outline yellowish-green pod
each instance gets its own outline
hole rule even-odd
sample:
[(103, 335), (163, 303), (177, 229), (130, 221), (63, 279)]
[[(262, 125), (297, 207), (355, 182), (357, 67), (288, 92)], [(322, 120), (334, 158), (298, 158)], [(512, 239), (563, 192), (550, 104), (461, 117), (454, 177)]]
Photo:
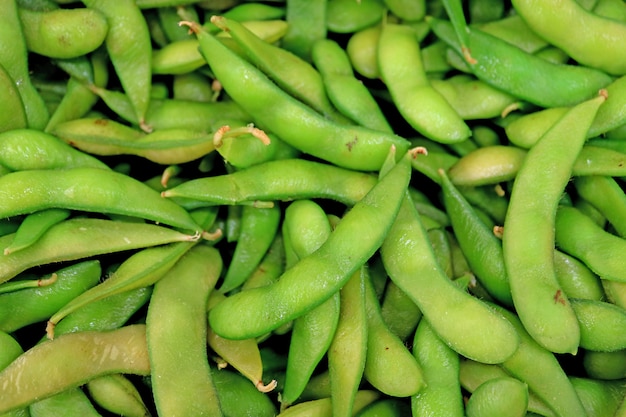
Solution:
[(377, 59), (381, 77), (385, 83), (399, 112), (409, 124), (421, 134), (435, 141), (445, 143), (459, 143), (470, 137), (471, 131), (457, 112), (448, 102), (431, 84), (426, 76), (420, 53), (420, 47), (415, 31), (410, 27), (398, 24), (388, 23), (383, 25), (378, 44)]
[(512, 417), (522, 417), (526, 415), (528, 404), (528, 388), (526, 384), (512, 377), (501, 377), (488, 380), (475, 389), (470, 397), (466, 406), (466, 412), (468, 417), (494, 417), (506, 415)]
[[(583, 65), (599, 69), (613, 75), (623, 75), (626, 71), (626, 56), (622, 41), (626, 38), (626, 23), (598, 15), (586, 10), (575, 1), (554, 1), (514, 0), (512, 4), (516, 11), (525, 21), (533, 31), (552, 44), (564, 50), (573, 59)], [(572, 27), (578, 27), (575, 33), (570, 32)]]
[(34, 11), (20, 7), (18, 10), (26, 43), (28, 50), (47, 57), (56, 58), (73, 58), (88, 54), (103, 44), (109, 30), (109, 26), (104, 15), (96, 10), (81, 7), (69, 9), (63, 8), (47, 11)]
[[(117, 330), (100, 332), (96, 331), (79, 332), (63, 335), (55, 340), (39, 344), (29, 349), (17, 358), (0, 373), (0, 385), (6, 388), (0, 391), (0, 413), (5, 413), (28, 405), (36, 401), (81, 385), (97, 376), (120, 372), (129, 374), (148, 375), (150, 370), (146, 340), (146, 325), (137, 324), (125, 326)], [(116, 355), (110, 355), (113, 350)], [(52, 372), (51, 367), (57, 371)]]
[(377, 57), (377, 49), (378, 42), (382, 28), (379, 24), (359, 30), (351, 35), (346, 46), (346, 51), (349, 57), (354, 70), (360, 75), (369, 79), (375, 79), (379, 77), (379, 71)]
[(102, 375), (87, 382), (86, 387), (91, 399), (101, 407), (111, 412), (128, 417), (148, 417), (150, 413), (139, 392), (132, 382), (128, 378), (122, 374)]
[[(230, 365), (251, 382), (259, 391), (266, 392), (270, 391), (276, 387), (276, 381), (271, 381), (266, 385), (263, 381), (263, 364), (257, 340), (253, 338), (238, 340), (227, 339), (217, 335), (209, 326), (207, 329), (207, 341), (208, 345), (219, 357), (218, 364), (223, 365)], [(209, 297), (207, 305), (207, 310), (209, 310), (215, 305), (227, 297), (219, 291), (212, 291)]]
[(215, 285), (223, 266), (219, 251), (207, 245), (198, 244), (185, 253), (156, 283), (150, 302), (146, 318), (146, 336), (151, 372), (152, 389), (158, 414), (162, 416), (190, 416), (207, 415), (219, 417), (223, 415), (212, 378), (207, 353), (207, 331), (206, 308), (209, 296)]
[[(332, 399), (329, 397), (302, 402), (292, 406), (279, 413), (276, 417), (333, 417), (332, 404)], [(381, 394), (375, 390), (359, 390), (356, 395), (353, 408), (353, 415), (357, 413), (365, 407), (380, 398)]]
[[(63, 221), (50, 228), (36, 243), (20, 251), (4, 256), (0, 268), (0, 282), (5, 282), (22, 272), (32, 267), (58, 262), (75, 260), (108, 253), (112, 253), (175, 242), (191, 241), (198, 238), (177, 231), (173, 229), (150, 224), (86, 218), (76, 218)], [(0, 237), (0, 247), (7, 247), (14, 238), (13, 233)]]
[(13, 80), (2, 65), (0, 63), (0, 91), (3, 91), (3, 100), (1, 101), (2, 109), (0, 109), (0, 132), (9, 131), (15, 129), (27, 127), (27, 118), (22, 100), (19, 92)]
[(616, 351), (626, 349), (626, 338), (624, 334), (621, 330), (626, 326), (626, 310), (620, 307), (604, 301), (580, 299), (572, 299), (572, 304), (578, 320), (580, 324), (581, 334), (581, 340), (580, 344), (583, 348), (594, 351)]
[(364, 280), (366, 276), (363, 269), (355, 273), (340, 291), (340, 316), (335, 333), (327, 354), (333, 413), (334, 417), (347, 417), (352, 415), (354, 400), (363, 376), (367, 345), (367, 330), (364, 287)]

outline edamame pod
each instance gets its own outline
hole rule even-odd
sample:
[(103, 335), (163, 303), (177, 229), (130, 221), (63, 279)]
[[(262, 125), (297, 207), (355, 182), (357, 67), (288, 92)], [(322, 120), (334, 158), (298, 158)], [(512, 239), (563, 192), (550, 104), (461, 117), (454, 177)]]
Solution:
[(275, 417), (278, 412), (277, 408), (274, 404), (269, 396), (253, 387), (247, 379), (236, 373), (225, 369), (218, 370), (211, 366), (211, 377), (215, 386), (221, 409), (225, 416), (238, 416), (253, 415), (259, 417)]
[(574, 207), (560, 206), (556, 214), (555, 233), (556, 246), (566, 253), (575, 257), (580, 260), (602, 279), (614, 281), (621, 283), (626, 282), (626, 276), (623, 256), (618, 256), (626, 247), (626, 240), (607, 231), (598, 225), (590, 218)]
[(0, 110), (0, 132), (10, 131), (16, 129), (27, 127), (27, 120), (25, 111), (20, 94), (14, 82), (2, 64), (0, 64), (0, 89), (4, 92), (3, 99), (1, 103), (2, 107)]
[[(437, 262), (426, 233), (419, 220), (419, 216), (409, 198), (405, 196), (403, 203), (392, 227), (381, 248), (381, 256), (387, 272), (396, 285), (412, 298), (434, 330), (452, 349), (464, 356), (488, 363), (500, 363), (513, 354), (517, 348), (518, 338), (510, 324), (498, 313), (478, 299), (457, 287), (445, 274)], [(440, 311), (447, 311), (444, 316)]]
[(528, 404), (528, 387), (522, 382), (514, 378), (508, 377), (501, 377), (492, 379), (482, 384), (473, 392), (468, 401), (466, 407), (467, 417), (493, 417), (505, 415), (515, 417), (522, 417), (526, 415)]
[(91, 399), (99, 406), (108, 411), (122, 416), (133, 417), (149, 417), (150, 413), (139, 392), (132, 382), (122, 374), (111, 374), (92, 379), (86, 383), (86, 388)]
[[(573, 164), (585, 141), (587, 130), (597, 110), (606, 98), (603, 94), (572, 108), (551, 128), (529, 152), (516, 177), (511, 194), (502, 239), (504, 260), (514, 304), (519, 316), (527, 330), (541, 345), (554, 352), (563, 353), (576, 353), (579, 341), (579, 326), (566, 295), (556, 280), (554, 267), (555, 221), (559, 199), (570, 177)], [(548, 177), (542, 170), (549, 163), (551, 167)], [(558, 159), (552, 157), (556, 154), (560, 155)], [(543, 196), (538, 200), (537, 195)]]
[(11, 171), (15, 171), (39, 169), (54, 169), (78, 167), (88, 167), (109, 169), (107, 165), (94, 157), (71, 147), (51, 134), (39, 130), (25, 128), (27, 129), (16, 129), (0, 133), (0, 164)]
[[(197, 239), (197, 237), (184, 234), (175, 230), (156, 225), (99, 219), (81, 218), (76, 218), (64, 221), (52, 227), (34, 244), (20, 251), (2, 257), (0, 264), (0, 283), (7, 281), (22, 272), (32, 267), (58, 262), (76, 260), (98, 255), (154, 246), (174, 242), (189, 242)], [(0, 247), (6, 246), (12, 241), (14, 236), (10, 234), (0, 238)]]
[(73, 58), (85, 55), (93, 51), (103, 44), (109, 30), (109, 26), (104, 15), (98, 11), (81, 7), (69, 9), (63, 8), (47, 11), (33, 11), (19, 6), (18, 11), (26, 44), (29, 51), (52, 58)]
[(101, 275), (100, 261), (90, 260), (71, 265), (56, 271), (56, 280), (53, 285), (39, 288), (26, 289), (6, 294), (0, 295), (0, 331), (13, 332), (27, 325), (39, 322), (47, 319), (65, 304), (94, 286), (100, 281)]
[[(552, 44), (562, 49), (575, 60), (583, 65), (600, 69), (614, 75), (623, 75), (626, 71), (626, 56), (622, 47), (622, 42), (626, 35), (626, 25), (622, 22), (595, 14), (586, 10), (575, 1), (568, 1), (558, 2), (546, 0), (537, 1), (529, 0), (514, 0), (512, 4), (516, 11), (537, 34)], [(573, 37), (568, 29), (575, 25), (578, 29)]]
[(449, 22), (439, 19), (428, 19), (434, 32), (451, 46), (458, 54), (462, 55), (476, 77), (519, 98), (542, 107), (554, 107), (575, 105), (594, 96), (598, 90), (612, 83), (611, 77), (602, 71), (586, 67), (570, 65), (554, 64), (526, 52), (476, 28), (466, 28), (463, 14), (459, 16), (455, 13), (450, 17), (453, 22), (457, 19), (462, 20), (462, 27), (456, 28)]
[(132, 177), (110, 170), (83, 167), (57, 170), (51, 176), (49, 170), (31, 170), (14, 172), (0, 177), (0, 198), (5, 202), (0, 210), (0, 217), (9, 217), (49, 208), (63, 208), (86, 211), (128, 215), (155, 221), (198, 233), (201, 229), (185, 210), (170, 201), (160, 198), (159, 193)]
[(343, 167), (359, 170), (379, 170), (391, 145), (397, 147), (399, 153), (404, 153), (409, 147), (408, 141), (398, 136), (386, 134), (359, 126), (349, 126), (333, 123), (309, 107), (299, 102), (267, 79), (260, 71), (223, 45), (219, 41), (196, 24), (188, 22), (200, 41), (201, 52), (219, 81), (234, 101), (250, 114), (256, 125), (272, 132), (288, 143), (304, 152)]
[(80, 387), (74, 387), (54, 395), (45, 399), (40, 400), (33, 403), (28, 407), (29, 417), (48, 417), (64, 415), (79, 415), (85, 417), (101, 417), (101, 415), (96, 409), (87, 395)]
[[(410, 162), (411, 154), (406, 154), (389, 173), (384, 176), (344, 217), (328, 239), (317, 251), (302, 259), (284, 273), (275, 284), (238, 293), (219, 304), (209, 313), (209, 320), (212, 328), (221, 336), (236, 339), (258, 336), (278, 327), (303, 314), (327, 300), (341, 288), (367, 259), (372, 256), (383, 240), (399, 207), (400, 197), (408, 184), (411, 171)], [(312, 267), (317, 271), (316, 280), (301, 279)], [(361, 233), (363, 224), (370, 225), (367, 235)], [(344, 236), (361, 236), (356, 242)], [(306, 294), (306, 298), (297, 295)]]
[(340, 305), (339, 310), (340, 314), (335, 333), (327, 354), (333, 414), (336, 417), (347, 417), (352, 415), (354, 400), (363, 377), (367, 348), (367, 330), (364, 280), (366, 276), (364, 266), (353, 275), (340, 291)]
[(420, 133), (428, 138), (438, 142), (447, 143), (456, 143), (466, 140), (472, 132), (459, 115), (446, 100), (430, 83), (423, 68), (420, 52), (420, 47), (415, 33), (412, 28), (398, 24), (387, 23), (383, 25), (378, 44), (378, 64), (382, 78), (391, 94), (393, 100), (399, 111), (408, 123)]
[(255, 204), (259, 202), (308, 198), (329, 198), (351, 206), (362, 198), (376, 183), (376, 179), (372, 174), (359, 172), (323, 163), (301, 159), (286, 159), (284, 160), (270, 161), (228, 174), (189, 180), (180, 185), (167, 189), (160, 194), (165, 197), (182, 198), (201, 202), (205, 205), (222, 205)]
[(6, 255), (29, 246), (36, 242), (50, 227), (68, 218), (70, 214), (70, 210), (53, 208), (35, 212), (26, 216), (22, 221), (16, 232), (13, 240), (10, 245), (4, 248), (4, 254)]
[[(206, 348), (206, 307), (209, 295), (218, 279), (222, 266), (222, 260), (218, 250), (205, 245), (197, 245), (186, 253), (156, 284), (148, 310), (146, 321), (146, 331), (152, 386), (158, 413), (162, 416), (194, 416), (201, 415), (222, 416), (216, 389), (211, 377)], [(173, 357), (172, 352), (185, 353)]]
[[(324, 302), (294, 320), (290, 341), (284, 386), (280, 399), (282, 408), (286, 407), (295, 402), (304, 390), (307, 383), (322, 358), (326, 354), (333, 339), (339, 318), (339, 311), (340, 297), (338, 291)], [(285, 211), (283, 235), (289, 235), (289, 240), (296, 256), (301, 259), (316, 251), (330, 236), (332, 229), (325, 212), (318, 204), (310, 200), (298, 200), (289, 205)]]
[(221, 284), (218, 290), (223, 293), (226, 293), (241, 286), (254, 271), (269, 248), (277, 233), (281, 216), (281, 212), (278, 206), (267, 208), (259, 208), (248, 205), (243, 208), (241, 220), (241, 229), (237, 243), (225, 275)]
[(151, 130), (146, 124), (145, 119), (150, 100), (151, 74), (151, 47), (149, 29), (140, 9), (133, 0), (127, 0), (112, 2), (104, 0), (82, 0), (87, 7), (101, 12), (107, 18), (108, 28), (105, 44), (116, 73), (133, 106), (139, 124), (145, 130)]
[(624, 340), (624, 333), (620, 331), (626, 324), (626, 310), (618, 306), (604, 301), (583, 299), (573, 299), (572, 304), (581, 328), (581, 347), (593, 351), (614, 351), (626, 349), (626, 340)]
[(411, 404), (412, 416), (421, 417), (438, 415), (455, 416), (459, 417), (464, 415), (463, 399), (459, 380), (460, 364), (460, 356), (448, 346), (436, 335), (427, 321), (423, 320), (419, 323), (413, 338), (413, 353), (423, 370), (427, 385), (418, 393), (411, 397)]
[(124, 261), (115, 272), (97, 286), (93, 287), (74, 298), (52, 315), (48, 321), (46, 329), (49, 338), (53, 339), (55, 325), (70, 313), (92, 302), (133, 289), (152, 285), (163, 277), (177, 262), (182, 256), (194, 246), (195, 242), (179, 242), (168, 245), (147, 248), (133, 254)]
[[(61, 336), (55, 340), (36, 345), (22, 354), (0, 373), (0, 385), (4, 387), (0, 394), (0, 413), (4, 413), (30, 404), (40, 399), (46, 398), (70, 388), (80, 386), (88, 380), (101, 375), (120, 372), (141, 375), (148, 375), (150, 371), (146, 341), (145, 325), (138, 324), (126, 326), (116, 330), (104, 332), (90, 331), (74, 333)], [(55, 372), (50, 371), (50, 363), (55, 368)]]

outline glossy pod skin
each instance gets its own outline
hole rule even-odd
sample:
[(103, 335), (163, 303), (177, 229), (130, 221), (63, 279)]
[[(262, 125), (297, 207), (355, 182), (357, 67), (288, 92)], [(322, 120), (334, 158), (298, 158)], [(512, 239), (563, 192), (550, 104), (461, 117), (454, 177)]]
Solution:
[[(197, 237), (187, 235), (165, 227), (147, 224), (98, 219), (77, 218), (64, 221), (52, 227), (34, 244), (22, 250), (4, 256), (0, 265), (0, 282), (5, 282), (31, 267), (39, 266), (57, 262), (76, 260), (102, 254), (111, 253), (164, 244), (174, 242), (183, 242), (197, 239)], [(7, 247), (12, 241), (14, 236), (10, 234), (0, 238), (0, 247)]]
[(6, 294), (0, 295), (0, 310), (2, 310), (0, 322), (0, 331), (13, 332), (27, 325), (45, 320), (69, 301), (95, 285), (99, 282), (101, 275), (100, 263), (94, 259), (66, 267), (55, 272), (57, 279), (53, 285), (40, 288), (26, 289)]
[[(213, 289), (222, 268), (222, 262), (219, 252), (214, 248), (204, 245), (198, 245), (185, 254), (155, 286), (146, 318), (146, 335), (150, 361), (152, 385), (159, 416), (195, 416), (204, 414), (215, 416), (222, 415), (215, 386), (212, 381), (206, 350), (206, 307), (209, 295)], [(185, 352), (184, 358), (173, 359), (172, 352)], [(180, 322), (186, 322), (185, 326), (179, 326)]]
[[(598, 68), (610, 74), (623, 75), (626, 71), (626, 57), (621, 43), (626, 35), (626, 24), (613, 19), (603, 17), (586, 10), (574, 1), (567, 1), (561, 2), (549, 1), (516, 0), (512, 2), (515, 9), (530, 27), (540, 36), (563, 50), (575, 60), (583, 65)], [(571, 36), (569, 29), (573, 25), (579, 28), (575, 36)]]
[(299, 198), (329, 198), (348, 205), (353, 205), (362, 198), (376, 183), (376, 178), (371, 174), (353, 171), (328, 164), (300, 159), (287, 159), (276, 161), (270, 161), (227, 174), (190, 180), (162, 192), (161, 196), (200, 202), (206, 205), (226, 205), (249, 204), (279, 200), (289, 200)]
[[(502, 237), (503, 254), (514, 304), (522, 321), (530, 334), (543, 346), (552, 351), (562, 353), (566, 352), (573, 353), (577, 351), (579, 340), (579, 327), (572, 309), (555, 276), (554, 267), (554, 226), (559, 199), (570, 177), (573, 164), (584, 143), (587, 131), (599, 106), (604, 102), (605, 97), (600, 95), (574, 107), (550, 129), (528, 153), (513, 185)], [(541, 170), (548, 162), (551, 166), (550, 175), (544, 175)], [(561, 156), (556, 160), (552, 157), (556, 152)], [(544, 197), (540, 200), (536, 199), (537, 194)]]
[[(150, 371), (146, 341), (145, 325), (129, 325), (116, 330), (105, 332), (94, 331), (74, 333), (62, 336), (55, 340), (40, 344), (26, 351), (0, 373), (0, 383), (5, 387), (0, 394), (0, 413), (4, 413), (30, 404), (35, 401), (45, 398), (73, 387), (78, 387), (88, 380), (104, 374), (120, 372), (141, 375), (148, 375)], [(54, 364), (55, 372), (51, 371), (49, 364)], [(110, 353), (115, 349), (116, 355)]]
[(104, 43), (109, 27), (106, 19), (103, 14), (95, 10), (82, 7), (73, 9), (61, 9), (46, 11), (35, 11), (24, 8), (18, 8), (27, 48), (31, 51), (42, 55), (54, 58), (75, 58), (90, 53)]
[[(376, 184), (376, 186), (347, 213), (332, 234), (318, 250), (303, 259), (286, 271), (276, 283), (270, 286), (253, 289), (233, 295), (213, 308), (209, 314), (209, 322), (216, 333), (224, 337), (239, 339), (261, 335), (286, 323), (327, 300), (343, 286), (357, 269), (374, 253), (382, 241), (398, 209), (402, 192), (408, 184), (411, 169), (409, 161), (410, 155), (405, 155), (395, 167)], [(301, 280), (312, 267), (319, 271), (315, 280)], [(357, 236), (362, 236), (357, 242), (352, 242), (348, 245), (343, 236)], [(362, 223), (371, 224), (366, 235), (362, 233)], [(336, 257), (340, 253), (342, 261)], [(297, 295), (306, 294), (306, 298)], [(344, 262), (348, 258), (352, 262)], [(252, 306), (259, 305), (258, 309)]]
[(197, 232), (201, 229), (193, 220), (185, 210), (170, 201), (161, 198), (157, 192), (131, 177), (113, 171), (94, 168), (74, 168), (63, 170), (56, 170), (54, 177), (46, 170), (31, 170), (11, 173), (0, 178), (0, 197), (4, 202), (3, 208), (0, 212), (0, 217), (9, 217), (21, 214), (26, 214), (43, 209), (57, 207), (78, 210), (115, 213), (139, 217)]
[(380, 168), (391, 145), (396, 146), (400, 155), (409, 148), (408, 141), (400, 137), (357, 126), (346, 126), (333, 123), (279, 89), (252, 65), (243, 60), (196, 24), (190, 23), (200, 42), (202, 54), (226, 91), (245, 111), (251, 115), (255, 124), (274, 133), (286, 142), (304, 152), (333, 163), (339, 166), (359, 170), (376, 170)]

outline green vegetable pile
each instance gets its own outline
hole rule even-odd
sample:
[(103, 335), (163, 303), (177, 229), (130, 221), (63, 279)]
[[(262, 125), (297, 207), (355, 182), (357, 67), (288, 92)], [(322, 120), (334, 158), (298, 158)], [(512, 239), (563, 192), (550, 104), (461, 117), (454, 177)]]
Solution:
[(626, 4), (620, 0), (275, 0), (0, 0), (0, 349), (0, 416), (56, 416), (274, 416), (625, 417), (626, 411)]

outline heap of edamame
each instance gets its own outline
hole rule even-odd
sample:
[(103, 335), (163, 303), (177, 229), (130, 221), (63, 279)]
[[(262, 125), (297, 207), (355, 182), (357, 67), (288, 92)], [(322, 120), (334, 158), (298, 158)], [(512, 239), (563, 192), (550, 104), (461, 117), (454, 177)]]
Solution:
[(0, 416), (155, 416), (266, 417), (469, 416), (626, 417), (626, 87), (626, 4), (621, 0), (309, 0), (0, 0), (0, 392)]

